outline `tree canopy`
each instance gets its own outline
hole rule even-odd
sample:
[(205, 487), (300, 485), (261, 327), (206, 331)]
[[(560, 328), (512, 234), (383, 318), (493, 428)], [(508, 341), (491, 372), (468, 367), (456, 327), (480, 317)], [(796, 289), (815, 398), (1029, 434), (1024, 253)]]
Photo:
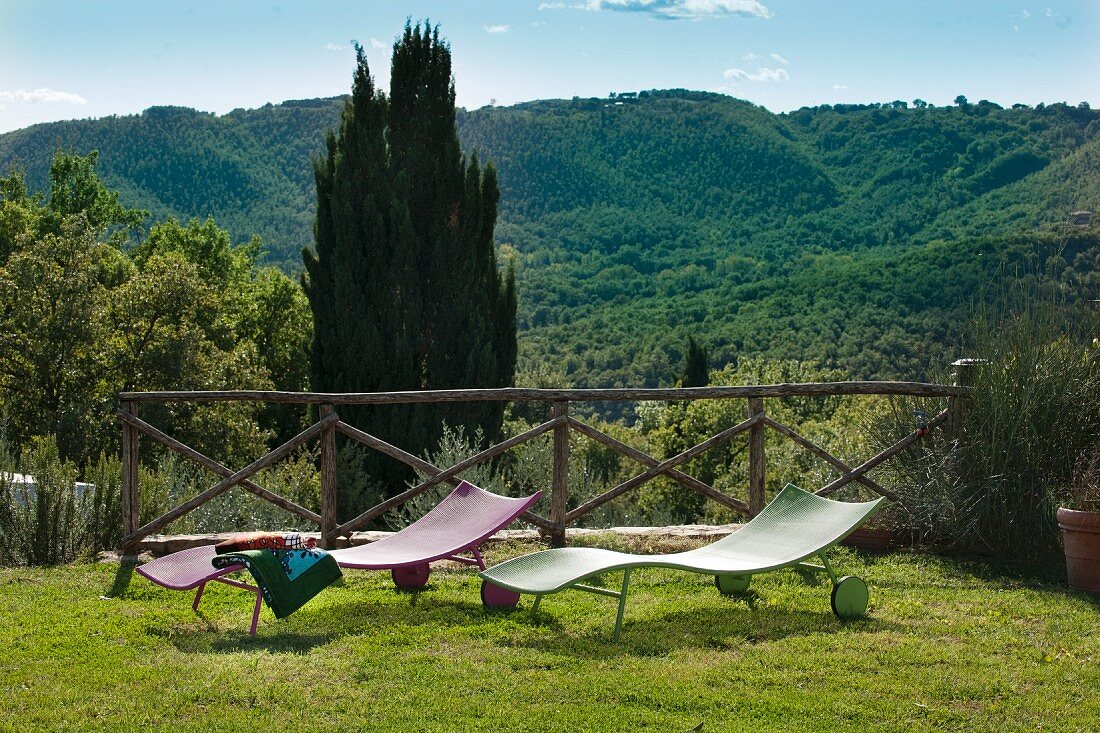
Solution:
[[(29, 196), (21, 174), (14, 173), (0, 183), (0, 399), (8, 444), (18, 450), (37, 436), (56, 435), (62, 457), (85, 464), (100, 452), (114, 452), (116, 444), (115, 394), (125, 390), (237, 388), (302, 389), (305, 385), (305, 358), (310, 326), (305, 298), (296, 284), (274, 269), (257, 267), (259, 240), (237, 247), (213, 221), (161, 222), (142, 239), (137, 229), (146, 214), (125, 208), (95, 173), (96, 157), (59, 152), (52, 165), (48, 200)], [(149, 408), (145, 415), (192, 446), (227, 459), (242, 460), (262, 451), (265, 440), (294, 431), (302, 416), (242, 406)], [(135, 237), (139, 239), (128, 251), (121, 247)]]
[[(1055, 253), (1067, 212), (1100, 206), (1100, 111), (1061, 103), (999, 107), (983, 102), (937, 107), (920, 101), (825, 105), (777, 115), (750, 103), (718, 94), (671, 90), (641, 92), (635, 97), (549, 100), (455, 112), (459, 142), (497, 165), (500, 215), (494, 233), (504, 261), (515, 265), (520, 366), (526, 371), (550, 363), (578, 386), (668, 385), (678, 378), (688, 335), (705, 338), (715, 367), (740, 354), (817, 360), (865, 378), (921, 378), (935, 365), (958, 358), (955, 324), (988, 281), (1009, 276), (1037, 248)], [(309, 154), (324, 151), (324, 130), (339, 123), (344, 99), (294, 101), (217, 116), (180, 108), (153, 108), (138, 116), (53, 123), (0, 135), (0, 166), (22, 163), (28, 188), (49, 194), (49, 163), (57, 142), (74, 151), (103, 150), (97, 166), (125, 206), (150, 210), (155, 220), (212, 216), (239, 242), (259, 233), (270, 248), (262, 261), (300, 270), (300, 250), (311, 240), (317, 194)], [(24, 214), (0, 207), (0, 217)]]
[[(407, 24), (402, 38), (393, 47), (389, 97), (375, 87), (364, 51), (358, 46), (352, 93), (344, 108), (339, 130), (327, 134), (325, 155), (314, 160), (317, 207), (314, 249), (305, 249), (306, 287), (315, 320), (310, 379), (316, 391), (355, 392), (507, 386), (513, 380), (516, 358), (515, 314), (516, 298), (512, 273), (499, 273), (493, 244), (499, 191), (494, 167), (482, 169), (476, 155), (464, 156), (457, 139), (450, 49), (433, 27)], [(383, 439), (399, 440), (405, 449), (418, 454), (435, 445), (445, 422), (493, 440), (500, 430), (503, 406), (494, 402), (448, 405), (342, 407), (346, 420)], [(396, 493), (408, 469), (371, 454), (366, 471)]]

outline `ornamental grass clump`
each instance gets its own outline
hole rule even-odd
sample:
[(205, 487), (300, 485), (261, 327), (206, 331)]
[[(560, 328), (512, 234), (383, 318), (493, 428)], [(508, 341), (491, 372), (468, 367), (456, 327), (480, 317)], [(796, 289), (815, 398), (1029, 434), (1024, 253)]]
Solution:
[(955, 476), (959, 499), (970, 509), (963, 527), (976, 543), (1004, 554), (1056, 548), (1059, 540), (1051, 496), (1070, 482), (1075, 460), (1086, 447), (1100, 440), (1100, 351), (1066, 334), (1049, 339), (1050, 333), (1031, 333), (1030, 323), (1020, 321), (1012, 324), (987, 346), (991, 362), (979, 372), (958, 443)]
[(1068, 508), (1080, 511), (1093, 512), (1100, 512), (1100, 442), (1081, 454), (1074, 468), (1074, 473), (1065, 504)]
[[(962, 411), (953, 433), (936, 431), (887, 466), (886, 484), (898, 493), (914, 538), (947, 548), (980, 551), (1010, 558), (1054, 551), (1060, 544), (1054, 512), (1073, 476), (1075, 462), (1086, 449), (1100, 442), (1100, 349), (1093, 342), (1096, 325), (1095, 314), (1075, 313), (1027, 300), (1023, 306), (998, 319), (977, 319), (971, 353), (982, 360), (974, 369), (972, 391), (959, 402)], [(885, 423), (876, 426), (875, 434), (882, 443), (912, 429), (914, 410), (938, 411), (941, 407), (908, 401), (897, 401)]]

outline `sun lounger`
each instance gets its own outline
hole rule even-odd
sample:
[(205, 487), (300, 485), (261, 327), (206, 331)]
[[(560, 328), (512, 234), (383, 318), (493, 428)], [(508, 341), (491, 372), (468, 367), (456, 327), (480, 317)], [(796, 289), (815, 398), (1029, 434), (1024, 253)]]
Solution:
[(216, 554), (214, 545), (207, 545), (179, 551), (153, 560), (137, 567), (136, 571), (151, 581), (166, 588), (174, 590), (187, 590), (198, 588), (192, 604), (193, 609), (197, 609), (207, 583), (213, 581), (250, 591), (256, 595), (249, 635), (255, 635), (262, 602), (261, 590), (257, 587), (225, 577), (230, 573), (245, 569), (245, 565), (239, 563), (218, 569), (213, 567), (212, 560)]
[[(428, 579), (431, 561), (446, 559), (485, 568), (478, 548), (484, 541), (509, 524), (541, 497), (541, 491), (529, 497), (512, 498), (495, 495), (463, 481), (442, 501), (414, 523), (383, 539), (364, 545), (330, 552), (342, 568), (389, 569), (396, 586), (411, 589), (422, 587)], [(179, 551), (148, 562), (136, 568), (137, 572), (154, 583), (173, 590), (198, 589), (192, 605), (196, 611), (207, 582), (214, 581), (255, 592), (256, 598), (250, 633), (255, 635), (262, 599), (260, 588), (225, 577), (229, 573), (246, 569), (242, 563), (216, 569), (211, 563), (216, 554), (213, 544)], [(482, 587), (482, 601), (488, 605), (516, 604), (519, 595), (499, 589)], [(460, 556), (468, 551), (472, 557)]]
[[(399, 587), (409, 589), (421, 587), (428, 581), (431, 562), (445, 559), (484, 568), (484, 562), (478, 548), (485, 540), (508, 525), (540, 498), (541, 491), (527, 497), (511, 498), (497, 495), (463, 481), (444, 499), (414, 523), (387, 537), (364, 545), (333, 551), (333, 555), (342, 568), (371, 569), (390, 569), (394, 583)], [(501, 595), (490, 588), (489, 605)], [(505, 591), (504, 598), (513, 596)], [(461, 556), (468, 551), (470, 557)]]
[[(483, 571), (483, 598), (504, 598), (504, 592), (534, 594), (533, 613), (544, 596), (571, 588), (619, 598), (618, 613), (612, 640), (618, 640), (621, 629), (631, 570), (644, 567), (663, 567), (714, 575), (716, 585), (725, 595), (747, 591), (751, 575), (793, 566), (803, 566), (826, 572), (833, 583), (831, 602), (834, 613), (841, 619), (860, 617), (866, 610), (869, 601), (867, 585), (855, 576), (837, 577), (824, 552), (861, 525), (878, 507), (882, 499), (864, 503), (837, 502), (788, 485), (755, 517), (734, 533), (712, 544), (686, 552), (658, 555), (636, 555), (595, 548), (557, 548), (518, 557)], [(582, 581), (618, 569), (624, 572), (620, 591), (584, 585)], [(818, 556), (823, 565), (812, 565), (803, 561)]]

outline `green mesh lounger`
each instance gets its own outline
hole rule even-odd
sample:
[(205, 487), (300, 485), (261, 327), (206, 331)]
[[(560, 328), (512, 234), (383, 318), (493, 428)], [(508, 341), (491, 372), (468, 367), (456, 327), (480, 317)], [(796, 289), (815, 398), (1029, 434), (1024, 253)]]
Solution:
[[(747, 591), (751, 575), (793, 566), (809, 567), (827, 573), (833, 584), (831, 602), (834, 613), (841, 619), (857, 618), (866, 611), (869, 595), (866, 583), (856, 576), (837, 577), (824, 552), (858, 528), (876, 510), (883, 499), (862, 503), (837, 502), (788, 484), (760, 513), (737, 531), (712, 544), (686, 552), (658, 555), (636, 555), (595, 548), (556, 548), (518, 557), (480, 572), (483, 583), (515, 593), (534, 594), (533, 614), (543, 596), (571, 588), (619, 598), (618, 612), (612, 640), (617, 641), (621, 629), (631, 570), (642, 567), (664, 567), (714, 575), (716, 587), (726, 595)], [(622, 590), (618, 591), (584, 585), (583, 581), (604, 573), (623, 570)], [(820, 557), (822, 566), (803, 562), (814, 556)]]

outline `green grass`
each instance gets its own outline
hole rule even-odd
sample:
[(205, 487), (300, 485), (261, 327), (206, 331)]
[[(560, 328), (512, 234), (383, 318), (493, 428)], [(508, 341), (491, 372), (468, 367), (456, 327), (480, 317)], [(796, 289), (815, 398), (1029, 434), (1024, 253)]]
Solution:
[[(839, 570), (867, 578), (873, 591), (869, 618), (840, 624), (830, 612), (828, 588), (822, 578), (790, 570), (757, 577), (747, 598), (723, 598), (706, 577), (661, 570), (635, 571), (621, 643), (609, 643), (616, 602), (576, 591), (546, 598), (534, 620), (526, 597), (519, 612), (487, 612), (481, 608), (475, 575), (467, 570), (437, 571), (420, 594), (395, 591), (386, 573), (349, 571), (343, 584), (327, 590), (290, 618), (277, 622), (265, 608), (256, 638), (247, 635), (251, 596), (217, 584), (208, 589), (198, 615), (190, 610), (191, 595), (163, 590), (113, 564), (79, 564), (52, 569), (0, 569), (4, 606), (0, 621), (0, 730), (245, 730), (278, 726), (291, 730), (658, 730), (662, 731), (819, 730), (1092, 730), (1100, 716), (1100, 600), (1064, 588), (1064, 572), (1056, 562), (1010, 571), (977, 562), (907, 554), (873, 556), (842, 549), (833, 552)], [(531, 548), (515, 545), (491, 550), (492, 563)]]

